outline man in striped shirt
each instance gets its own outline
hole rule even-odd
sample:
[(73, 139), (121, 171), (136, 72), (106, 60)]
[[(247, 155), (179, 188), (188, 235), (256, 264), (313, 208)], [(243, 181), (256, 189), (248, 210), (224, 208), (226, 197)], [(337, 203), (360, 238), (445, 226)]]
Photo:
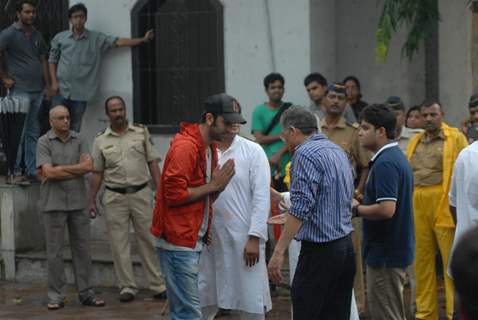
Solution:
[(278, 283), (282, 280), (281, 271), (285, 251), (292, 239), (301, 240), (301, 251), (291, 290), (294, 319), (327, 319), (344, 320), (349, 319), (353, 282), (355, 274), (355, 260), (351, 236), (352, 229), (351, 218), (352, 197), (354, 188), (352, 168), (344, 151), (338, 146), (329, 141), (324, 135), (317, 133), (317, 121), (315, 116), (305, 108), (291, 107), (281, 116), (282, 129), (281, 136), (293, 156), (291, 164), (291, 205), (287, 214), (284, 230), (276, 246), (268, 267), (271, 280)]

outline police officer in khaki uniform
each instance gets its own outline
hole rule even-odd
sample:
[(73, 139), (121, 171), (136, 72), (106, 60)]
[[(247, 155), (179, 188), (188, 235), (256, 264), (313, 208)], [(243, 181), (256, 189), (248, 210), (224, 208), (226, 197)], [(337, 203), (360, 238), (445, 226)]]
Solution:
[[(350, 123), (343, 116), (346, 105), (346, 91), (344, 86), (338, 83), (329, 86), (323, 100), (323, 104), (325, 111), (325, 115), (320, 124), (322, 133), (326, 135), (332, 142), (340, 146), (347, 154), (356, 172), (356, 189), (355, 193), (356, 197), (360, 198), (368, 175), (368, 164), (371, 157), (370, 153), (360, 146), (358, 138), (358, 133), (359, 127), (358, 123)], [(364, 313), (366, 304), (364, 284), (363, 261), (361, 251), (361, 220), (357, 219), (352, 220), (355, 232), (353, 234), (354, 249), (356, 254), (356, 259), (357, 269), (354, 286), (358, 309), (360, 313)]]
[(118, 96), (114, 96), (107, 99), (105, 103), (105, 110), (111, 125), (102, 132), (95, 138), (92, 155), (94, 163), (94, 172), (91, 182), (89, 206), (90, 212), (93, 218), (97, 213), (96, 196), (102, 182), (104, 179), (106, 189), (102, 199), (113, 257), (116, 274), (120, 288), (120, 302), (126, 302), (133, 301), (138, 290), (134, 277), (130, 251), (129, 232), (130, 220), (133, 225), (140, 255), (145, 273), (150, 285), (149, 288), (155, 293), (154, 298), (159, 299), (166, 298), (165, 287), (162, 283), (154, 249), (152, 236), (149, 231), (151, 223), (153, 193), (149, 185), (152, 176), (154, 184), (159, 185), (160, 174), (158, 166), (159, 156), (153, 146), (147, 129), (141, 125), (130, 125), (127, 120), (124, 100)]
[[(455, 230), (455, 224), (449, 208), (448, 198), (455, 161), (459, 153), (467, 144), (467, 139), (458, 129), (449, 126), (443, 122), (444, 114), (440, 103), (433, 101), (427, 101), (421, 105), (420, 111), (424, 121), (423, 126), (425, 131), (414, 136), (410, 141), (407, 148), (407, 156), (410, 162), (414, 176), (414, 195), (413, 204), (414, 208), (415, 246), (415, 261), (414, 266), (416, 285), (416, 319), (438, 319), (439, 315), (437, 275), (435, 265), (436, 250), (439, 250), (442, 258), (442, 269), (447, 271)], [(445, 271), (444, 280), (447, 319), (452, 320), (454, 307), (454, 294), (453, 281)]]

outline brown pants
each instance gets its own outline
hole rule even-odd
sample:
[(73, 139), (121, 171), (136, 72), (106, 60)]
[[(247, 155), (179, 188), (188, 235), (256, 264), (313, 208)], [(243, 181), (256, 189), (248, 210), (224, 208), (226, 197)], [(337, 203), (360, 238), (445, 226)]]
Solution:
[(361, 243), (362, 233), (362, 218), (357, 218), (352, 220), (352, 222), (354, 229), (352, 236), (355, 254), (356, 269), (356, 273), (354, 281), (354, 290), (356, 301), (357, 307), (359, 314), (365, 312), (366, 304), (364, 276), (363, 263)]
[(385, 319), (390, 320), (406, 320), (406, 316), (404, 302), (404, 287), (406, 280), (406, 268), (374, 268), (367, 265), (367, 292), (369, 312), (372, 320), (376, 319), (379, 320)]

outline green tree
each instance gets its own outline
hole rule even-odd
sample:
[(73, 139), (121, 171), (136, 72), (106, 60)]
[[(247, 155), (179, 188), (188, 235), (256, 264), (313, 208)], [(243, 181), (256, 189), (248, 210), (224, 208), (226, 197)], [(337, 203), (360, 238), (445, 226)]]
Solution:
[(406, 27), (408, 31), (406, 40), (402, 47), (401, 54), (411, 60), (415, 54), (419, 51), (420, 47), (433, 28), (440, 19), (440, 15), (438, 7), (438, 0), (383, 0), (383, 10), (378, 25), (376, 33), (376, 42), (375, 53), (377, 58), (382, 61), (386, 60), (388, 53), (389, 46), (392, 35), (402, 27)]

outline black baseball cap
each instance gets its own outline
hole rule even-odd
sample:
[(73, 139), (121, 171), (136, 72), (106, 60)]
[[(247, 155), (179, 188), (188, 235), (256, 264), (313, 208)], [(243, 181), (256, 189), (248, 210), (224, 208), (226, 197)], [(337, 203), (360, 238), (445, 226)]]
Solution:
[(241, 107), (238, 101), (233, 97), (224, 93), (220, 93), (208, 97), (205, 102), (205, 112), (207, 112), (222, 116), (226, 122), (244, 124), (247, 122), (241, 115)]
[(388, 107), (396, 111), (404, 111), (405, 109), (404, 103), (403, 102), (401, 98), (397, 96), (390, 96), (385, 103)]

